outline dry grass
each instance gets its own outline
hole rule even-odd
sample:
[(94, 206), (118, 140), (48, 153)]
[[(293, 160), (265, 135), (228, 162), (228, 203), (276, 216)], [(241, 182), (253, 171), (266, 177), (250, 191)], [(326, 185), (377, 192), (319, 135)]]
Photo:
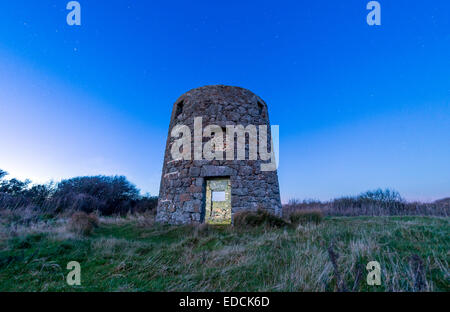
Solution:
[(311, 222), (317, 224), (318, 224), (322, 221), (323, 217), (323, 213), (319, 210), (315, 209), (317, 210), (303, 210), (293, 211), (293, 212), (289, 214), (288, 218), (291, 223), (296, 225), (301, 224), (303, 224)]
[[(205, 225), (187, 226), (173, 226), (154, 224), (150, 216), (132, 215), (122, 218), (101, 218), (99, 227), (87, 237), (72, 234), (63, 226), (65, 221), (53, 224), (35, 226), (34, 230), (21, 228), (12, 236), (0, 241), (0, 290), (37, 291), (81, 290), (86, 291), (313, 291), (449, 291), (448, 255), (450, 227), (448, 218), (393, 217), (357, 218), (326, 218), (319, 224), (311, 222), (294, 227), (269, 228), (264, 226), (252, 227), (215, 227)], [(82, 268), (82, 286), (72, 289), (64, 282), (65, 264), (73, 260), (80, 261)], [(365, 265), (372, 260), (380, 262), (382, 269), (382, 286), (367, 286)], [(330, 246), (335, 256), (330, 256)]]
[(296, 211), (311, 210), (318, 210), (327, 216), (441, 216), (446, 217), (450, 215), (450, 198), (445, 198), (431, 203), (413, 202), (408, 202), (401, 198), (397, 192), (390, 190), (377, 190), (363, 193), (359, 195), (338, 198), (327, 202), (323, 202), (316, 200), (290, 200), (288, 204), (283, 205), (283, 216), (286, 217)]
[(284, 220), (264, 210), (260, 209), (255, 212), (251, 211), (244, 211), (233, 214), (233, 223), (235, 227), (252, 227), (263, 226), (267, 227), (276, 228), (282, 227), (287, 225), (288, 223)]
[(68, 231), (74, 233), (78, 235), (82, 235), (87, 236), (91, 235), (94, 229), (98, 227), (99, 223), (98, 217), (94, 213), (88, 214), (84, 212), (80, 211), (74, 213), (71, 217), (67, 225)]

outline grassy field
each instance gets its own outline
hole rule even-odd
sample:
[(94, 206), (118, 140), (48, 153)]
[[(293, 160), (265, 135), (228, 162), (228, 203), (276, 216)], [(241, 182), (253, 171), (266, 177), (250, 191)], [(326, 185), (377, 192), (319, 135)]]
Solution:
[[(327, 217), (319, 225), (308, 224), (294, 228), (266, 229), (261, 227), (248, 229), (228, 228), (213, 228), (202, 226), (174, 226), (154, 224), (143, 217), (102, 218), (100, 225), (90, 237), (79, 237), (67, 231), (63, 219), (26, 227), (0, 228), (0, 291), (346, 291), (450, 291), (449, 256), (450, 219), (434, 217)], [(367, 286), (365, 265), (373, 259), (381, 264), (382, 286)], [(65, 280), (68, 272), (66, 268), (67, 263), (75, 260), (81, 264), (81, 286), (68, 286)]]

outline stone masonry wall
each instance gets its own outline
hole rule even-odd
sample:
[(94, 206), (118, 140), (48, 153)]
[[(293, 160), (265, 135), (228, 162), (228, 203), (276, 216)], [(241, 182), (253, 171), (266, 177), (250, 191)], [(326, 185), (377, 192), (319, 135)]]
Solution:
[(218, 85), (194, 89), (182, 95), (174, 104), (170, 123), (162, 173), (158, 206), (157, 211), (157, 221), (175, 224), (203, 222), (205, 199), (205, 179), (209, 177), (230, 177), (232, 214), (245, 210), (265, 209), (277, 215), (281, 215), (281, 205), (278, 180), (276, 171), (260, 171), (261, 160), (235, 160), (231, 161), (225, 160), (173, 160), (171, 154), (171, 146), (175, 139), (170, 136), (172, 128), (179, 123), (190, 127), (193, 139), (194, 123), (194, 117), (202, 117), (203, 128), (212, 124), (224, 127), (228, 125), (267, 125), (269, 138), (268, 146), (270, 150), (270, 126), (266, 104), (258, 96), (243, 88)]

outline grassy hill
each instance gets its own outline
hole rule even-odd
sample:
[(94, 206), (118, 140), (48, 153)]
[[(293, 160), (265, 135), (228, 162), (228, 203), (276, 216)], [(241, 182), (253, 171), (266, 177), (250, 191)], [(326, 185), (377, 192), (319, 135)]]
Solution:
[[(448, 218), (432, 217), (327, 217), (318, 225), (310, 223), (296, 227), (284, 227), (276, 229), (257, 228), (214, 228), (203, 226), (174, 226), (155, 224), (148, 218), (135, 216), (126, 218), (101, 218), (100, 226), (88, 237), (77, 236), (67, 231), (65, 220), (53, 220), (29, 226), (0, 227), (0, 291), (343, 291), (450, 291), (449, 259), (450, 227)], [(381, 263), (382, 286), (367, 286), (365, 265), (373, 259)], [(68, 286), (65, 280), (68, 272), (66, 268), (67, 263), (75, 260), (81, 264), (81, 286)]]

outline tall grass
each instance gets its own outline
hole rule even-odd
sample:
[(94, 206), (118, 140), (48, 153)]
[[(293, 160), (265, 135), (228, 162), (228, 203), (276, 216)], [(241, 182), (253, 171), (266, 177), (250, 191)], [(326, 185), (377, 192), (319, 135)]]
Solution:
[[(450, 291), (448, 261), (450, 227), (448, 218), (424, 217), (328, 217), (318, 224), (310, 223), (294, 228), (239, 227), (177, 226), (154, 224), (147, 226), (140, 215), (127, 217), (101, 217), (100, 227), (94, 229), (91, 236), (75, 236), (59, 223), (53, 225), (45, 224), (19, 228), (13, 233), (6, 233), (4, 237), (0, 236), (0, 291)], [(82, 272), (82, 285), (77, 287), (68, 287), (64, 277), (67, 273), (65, 267), (68, 261), (80, 261)], [(374, 259), (381, 264), (382, 286), (369, 286), (366, 282), (367, 272), (364, 266)]]
[(401, 198), (399, 194), (394, 191), (388, 190), (375, 190), (377, 191), (363, 193), (357, 196), (341, 197), (328, 202), (324, 202), (313, 200), (292, 200), (287, 204), (283, 206), (283, 216), (287, 217), (291, 214), (297, 211), (308, 210), (317, 210), (328, 216), (398, 216), (407, 215), (412, 216), (416, 215), (427, 216), (450, 216), (450, 199), (439, 200), (432, 203), (408, 202)]

